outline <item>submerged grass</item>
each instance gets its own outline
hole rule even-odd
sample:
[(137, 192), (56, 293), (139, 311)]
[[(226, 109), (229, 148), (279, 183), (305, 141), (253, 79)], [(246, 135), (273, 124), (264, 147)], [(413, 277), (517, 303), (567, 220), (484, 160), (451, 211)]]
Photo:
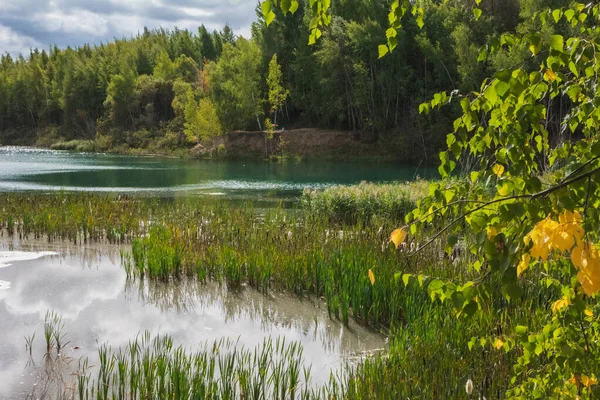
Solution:
[[(417, 248), (425, 238), (419, 235), (403, 249), (397, 250), (388, 244), (389, 233), (399, 221), (394, 218), (366, 218), (351, 222), (340, 220), (333, 222), (331, 212), (308, 213), (277, 208), (259, 212), (250, 205), (234, 206), (227, 203), (190, 200), (147, 199), (74, 194), (55, 194), (47, 196), (0, 195), (0, 226), (11, 236), (85, 241), (132, 242), (132, 252), (124, 255), (124, 266), (130, 281), (161, 281), (173, 285), (214, 280), (233, 288), (246, 284), (264, 292), (276, 289), (289, 291), (301, 296), (324, 297), (331, 317), (348, 323), (350, 318), (385, 331), (391, 336), (388, 355), (370, 358), (310, 395), (315, 397), (369, 399), (407, 398), (420, 399), (461, 397), (468, 378), (475, 382), (476, 392), (489, 399), (502, 397), (507, 387), (515, 354), (502, 352), (487, 346), (468, 349), (472, 337), (509, 335), (519, 324), (534, 330), (539, 324), (539, 315), (548, 305), (550, 294), (534, 274), (523, 288), (524, 297), (510, 304), (495, 295), (473, 319), (457, 319), (446, 306), (433, 304), (424, 289), (414, 284), (404, 285), (399, 273), (419, 273), (443, 279), (469, 278), (468, 237), (460, 240), (455, 257), (448, 258), (443, 251), (444, 236), (410, 258), (407, 254), (411, 247)], [(142, 385), (150, 385), (146, 394), (163, 389), (152, 386), (165, 383), (166, 390), (173, 390), (173, 373), (181, 374), (191, 399), (197, 392), (222, 396), (242, 393), (242, 375), (246, 382), (254, 382), (257, 377), (233, 366), (236, 387), (227, 386), (195, 371), (213, 386), (197, 386), (184, 370), (197, 359), (182, 350), (169, 351), (151, 351), (120, 360), (107, 350), (102, 375), (87, 378), (84, 395), (99, 398), (136, 398), (118, 391), (142, 390)], [(288, 392), (295, 385), (288, 382), (286, 391), (271, 385), (269, 390), (245, 398), (265, 398), (266, 393), (286, 393), (274, 398), (299, 398), (303, 392)], [(132, 372), (149, 369), (153, 383), (131, 383)], [(369, 268), (375, 273), (375, 284), (368, 279)], [(255, 393), (258, 384), (251, 383), (247, 393)], [(129, 382), (124, 390), (114, 382)]]

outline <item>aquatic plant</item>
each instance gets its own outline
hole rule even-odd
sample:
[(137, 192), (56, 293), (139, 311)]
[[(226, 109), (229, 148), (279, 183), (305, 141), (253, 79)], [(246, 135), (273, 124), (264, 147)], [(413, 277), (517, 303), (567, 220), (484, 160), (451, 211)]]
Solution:
[[(44, 335), (46, 343), (46, 353), (48, 356), (55, 347), (57, 355), (61, 355), (61, 350), (70, 342), (65, 342), (66, 338), (66, 334), (64, 331), (64, 323), (62, 320), (62, 316), (53, 311), (47, 310), (44, 320)], [(35, 336), (35, 332), (29, 344), (30, 346)], [(31, 347), (30, 352), (31, 354)]]
[(301, 374), (300, 368), (304, 363), (301, 346), (295, 342), (288, 342), (283, 338), (267, 339), (260, 345), (252, 349), (247, 349), (231, 339), (222, 339), (205, 345), (195, 352), (174, 345), (172, 338), (167, 335), (153, 337), (147, 332), (139, 335), (124, 348), (114, 349), (104, 344), (99, 349), (99, 365), (93, 369), (89, 368), (87, 361), (80, 362), (77, 377), (77, 391), (79, 399), (101, 398), (127, 399), (167, 398), (186, 399), (190, 398), (213, 399), (263, 399), (278, 398), (283, 399), (313, 399), (313, 386), (308, 368)]

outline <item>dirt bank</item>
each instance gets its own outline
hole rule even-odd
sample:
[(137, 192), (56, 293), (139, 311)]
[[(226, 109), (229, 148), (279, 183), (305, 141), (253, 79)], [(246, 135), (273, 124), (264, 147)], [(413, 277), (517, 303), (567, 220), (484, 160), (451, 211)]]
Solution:
[(365, 141), (360, 135), (345, 131), (329, 130), (310, 128), (276, 131), (272, 139), (265, 139), (265, 134), (261, 132), (236, 131), (198, 145), (190, 151), (190, 156), (197, 158), (228, 158), (237, 159), (281, 157), (286, 158), (319, 159), (340, 160), (359, 159), (398, 160), (407, 161), (418, 153), (420, 157), (423, 153), (423, 149), (410, 149), (398, 143), (391, 143), (383, 138), (376, 141)]

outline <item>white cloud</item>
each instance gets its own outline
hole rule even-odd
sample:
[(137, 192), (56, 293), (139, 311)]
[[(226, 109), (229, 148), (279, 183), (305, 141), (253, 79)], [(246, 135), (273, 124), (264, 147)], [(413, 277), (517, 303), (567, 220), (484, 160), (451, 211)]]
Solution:
[(251, 23), (256, 19), (255, 12), (256, 2), (244, 0), (61, 0), (0, 0), (0, 53), (8, 52), (15, 55), (21, 52), (27, 54), (30, 47), (47, 48), (50, 44), (61, 47), (82, 45), (86, 43), (97, 44), (110, 41), (115, 37), (132, 36), (142, 31), (145, 26), (151, 29), (161, 28), (172, 29), (176, 27), (196, 32), (198, 26), (204, 24), (209, 31), (221, 29), (227, 22), (233, 29), (235, 33), (249, 37)]
[(24, 35), (20, 35), (14, 31), (9, 27), (0, 24), (0, 53), (7, 53), (15, 55), (20, 53), (23, 54), (27, 54), (30, 48), (37, 47), (41, 47), (40, 43), (33, 39)]
[(62, 32), (70, 34), (82, 34), (96, 36), (105, 36), (108, 32), (108, 19), (98, 14), (84, 10), (73, 10), (72, 12), (66, 13), (55, 11), (44, 14), (38, 14), (34, 15), (32, 22), (38, 25), (42, 29), (49, 32)]

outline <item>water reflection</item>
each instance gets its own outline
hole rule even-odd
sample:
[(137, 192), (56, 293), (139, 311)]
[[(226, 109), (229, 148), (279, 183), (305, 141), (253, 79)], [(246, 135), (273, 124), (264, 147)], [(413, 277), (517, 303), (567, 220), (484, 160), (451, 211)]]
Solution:
[(232, 292), (225, 287), (214, 284), (200, 285), (192, 280), (176, 284), (153, 283), (146, 281), (128, 281), (120, 265), (120, 248), (115, 246), (84, 246), (30, 242), (25, 245), (13, 241), (0, 244), (0, 251), (53, 251), (59, 254), (34, 260), (14, 261), (10, 266), (0, 269), (0, 279), (12, 282), (9, 290), (0, 290), (0, 336), (4, 339), (0, 344), (0, 398), (23, 398), (41, 375), (39, 368), (28, 368), (24, 337), (37, 333), (33, 348), (33, 354), (44, 354), (43, 321), (47, 310), (52, 310), (63, 316), (70, 343), (65, 355), (76, 360), (81, 356), (89, 357), (91, 365), (96, 361), (98, 345), (104, 343), (122, 347), (139, 332), (148, 330), (152, 335), (169, 334), (178, 345), (195, 348), (200, 344), (224, 337), (239, 340), (239, 344), (248, 348), (257, 347), (268, 335), (302, 343), (306, 360), (313, 365), (312, 374), (316, 379), (328, 380), (330, 370), (337, 368), (347, 356), (384, 347), (384, 337), (358, 326), (345, 328), (338, 322), (329, 320), (325, 306), (318, 301), (304, 301), (278, 294), (267, 297), (250, 289)]

